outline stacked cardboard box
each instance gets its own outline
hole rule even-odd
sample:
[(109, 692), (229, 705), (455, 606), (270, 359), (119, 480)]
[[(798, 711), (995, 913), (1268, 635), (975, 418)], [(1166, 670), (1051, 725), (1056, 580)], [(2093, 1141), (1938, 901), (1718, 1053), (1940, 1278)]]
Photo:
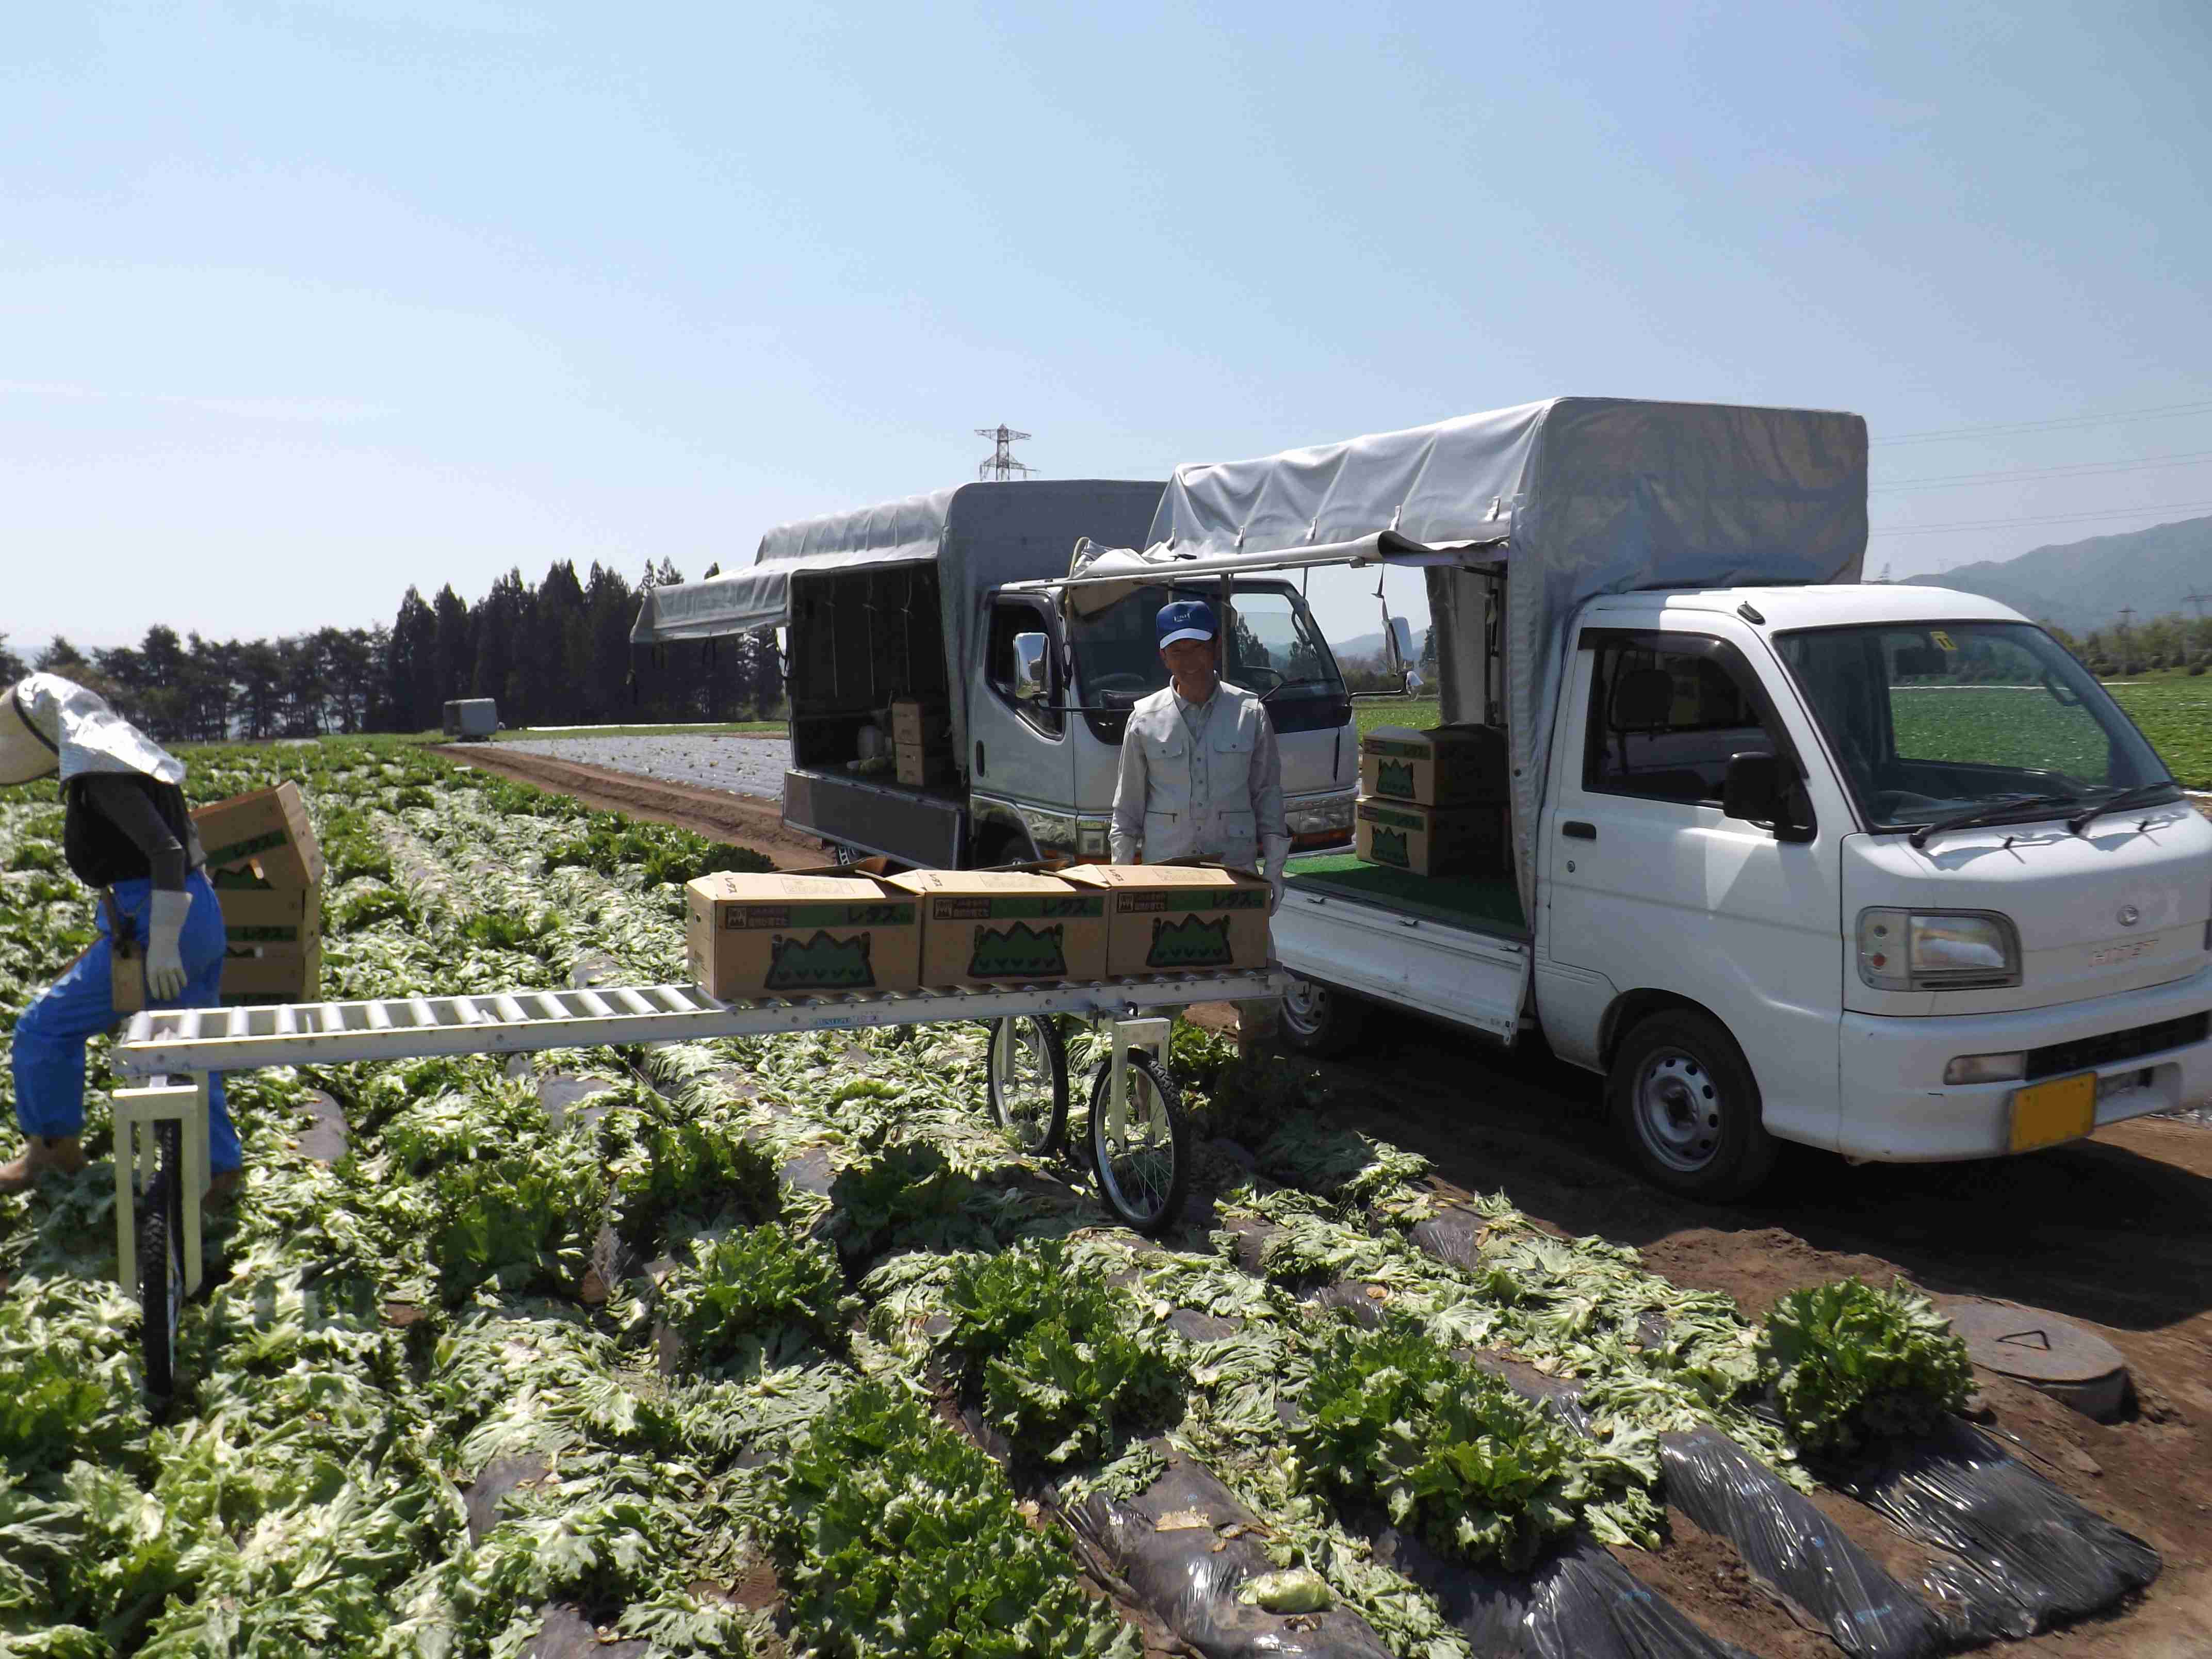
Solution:
[(1363, 736), (1361, 746), (1361, 798), (1356, 810), (1355, 849), (1359, 859), (1426, 876), (1502, 874), (1507, 866), (1506, 830), (1510, 769), (1504, 732), (1499, 728), (1462, 724), (1430, 728), (1379, 727)]
[(900, 699), (890, 703), (895, 774), (899, 783), (911, 787), (939, 787), (950, 781), (952, 772), (949, 716), (945, 704), (938, 700)]
[[(298, 786), (288, 781), (273, 790), (258, 792), (202, 806), (191, 815), (222, 913), (227, 943), (220, 992), (224, 1002), (306, 1002), (320, 998), (320, 923), (324, 861)], [(114, 951), (112, 987), (118, 1014), (144, 1006), (144, 962), (142, 951)]]

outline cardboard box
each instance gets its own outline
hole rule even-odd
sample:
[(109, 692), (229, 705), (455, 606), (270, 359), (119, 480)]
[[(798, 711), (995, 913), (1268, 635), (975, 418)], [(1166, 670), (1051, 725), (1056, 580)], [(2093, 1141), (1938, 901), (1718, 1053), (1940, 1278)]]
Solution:
[(711, 996), (724, 1001), (910, 990), (917, 984), (921, 930), (918, 902), (869, 875), (837, 872), (713, 873), (687, 883), (687, 959), (694, 981)]
[(1360, 758), (1360, 787), (1364, 796), (1432, 806), (1504, 803), (1510, 797), (1510, 763), (1504, 729), (1472, 724), (1418, 729), (1380, 726), (1362, 736)]
[(298, 949), (319, 942), (321, 920), (320, 887), (286, 889), (225, 889), (218, 891), (227, 942), (233, 948), (242, 945), (288, 945)]
[(936, 700), (901, 699), (890, 703), (890, 734), (894, 744), (942, 749), (949, 743), (949, 718), (945, 703)]
[(1108, 973), (1108, 930), (1105, 895), (1048, 875), (1001, 871), (916, 871), (890, 878), (890, 885), (915, 896), (921, 903), (922, 929), (920, 983), (927, 987), (1099, 980)]
[(1269, 885), (1258, 877), (1212, 866), (1148, 866), (1078, 865), (1062, 872), (1061, 878), (1075, 885), (1098, 887), (1108, 895), (1108, 974), (1115, 977), (1263, 969), (1269, 959)]
[(943, 750), (902, 742), (894, 746), (895, 775), (899, 784), (913, 787), (939, 787), (950, 782), (952, 770), (950, 754)]
[(289, 780), (274, 790), (258, 792), (202, 806), (191, 814), (211, 874), (252, 865), (271, 886), (297, 888), (319, 884), (325, 875), (324, 862), (298, 787)]
[(276, 945), (235, 947), (225, 956), (219, 994), (225, 1003), (252, 1001), (288, 1003), (312, 1002), (321, 1000), (319, 941), (303, 947)]
[(1424, 876), (1503, 874), (1509, 866), (1506, 843), (1506, 810), (1502, 805), (1437, 808), (1362, 798), (1356, 805), (1355, 852), (1361, 860)]
[[(312, 886), (295, 889), (224, 889), (218, 891), (225, 929), (227, 952), (220, 994), (225, 1001), (234, 1000), (234, 988), (249, 986), (258, 1000), (312, 1001), (319, 996), (320, 888)], [(146, 1006), (143, 945), (135, 939), (111, 945), (111, 996), (118, 1015), (137, 1012)]]

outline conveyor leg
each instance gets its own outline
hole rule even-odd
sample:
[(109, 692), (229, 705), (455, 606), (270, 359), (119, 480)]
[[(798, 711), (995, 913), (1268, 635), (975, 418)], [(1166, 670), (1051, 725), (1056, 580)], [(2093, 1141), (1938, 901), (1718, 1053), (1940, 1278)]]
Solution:
[(1110, 1079), (1107, 1103), (1108, 1128), (1110, 1138), (1116, 1142), (1122, 1138), (1127, 1121), (1127, 1051), (1133, 1047), (1147, 1048), (1158, 1060), (1164, 1073), (1168, 1073), (1171, 1019), (1161, 1018), (1115, 1019), (1109, 1022)]
[(158, 1145), (153, 1125), (161, 1120), (179, 1121), (184, 1167), (179, 1175), (186, 1295), (197, 1294), (204, 1276), (201, 1202), (209, 1181), (209, 1078), (204, 1073), (191, 1082), (156, 1079), (146, 1088), (117, 1090), (112, 1096), (118, 1280), (128, 1291), (137, 1289), (137, 1194), (152, 1189), (157, 1169)]

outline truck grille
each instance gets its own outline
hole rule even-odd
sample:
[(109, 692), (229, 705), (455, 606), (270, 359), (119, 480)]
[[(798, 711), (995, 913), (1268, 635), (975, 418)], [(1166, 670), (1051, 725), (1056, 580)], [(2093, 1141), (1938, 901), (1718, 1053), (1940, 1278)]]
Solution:
[(2196, 1014), (2029, 1051), (2025, 1074), (2029, 1080), (2082, 1071), (2204, 1041), (2212, 1030), (2212, 1012)]

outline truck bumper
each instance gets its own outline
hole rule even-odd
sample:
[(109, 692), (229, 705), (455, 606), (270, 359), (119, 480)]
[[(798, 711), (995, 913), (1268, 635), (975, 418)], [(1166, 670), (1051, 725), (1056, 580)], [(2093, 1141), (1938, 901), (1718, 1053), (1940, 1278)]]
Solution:
[[(2107, 1059), (2097, 1049), (2042, 1073), (2032, 1066), (2027, 1083), (2094, 1070), (2100, 1079), (2094, 1122), (2098, 1127), (2190, 1105), (2212, 1094), (2212, 1042), (2197, 1029), (2161, 1037), (2149, 1029), (2212, 1012), (2212, 966), (2180, 981), (2106, 998), (2015, 1013), (1907, 1018), (1846, 1012), (1841, 1025), (1842, 1097), (1838, 1150), (1850, 1157), (1881, 1161), (1942, 1161), (2002, 1155), (2010, 1150), (2011, 1098), (2023, 1082), (1946, 1085), (1945, 1068), (1957, 1056), (2043, 1050), (2107, 1038), (2123, 1052)], [(2167, 1042), (2130, 1053), (2130, 1034), (2141, 1032), (2140, 1043)]]

